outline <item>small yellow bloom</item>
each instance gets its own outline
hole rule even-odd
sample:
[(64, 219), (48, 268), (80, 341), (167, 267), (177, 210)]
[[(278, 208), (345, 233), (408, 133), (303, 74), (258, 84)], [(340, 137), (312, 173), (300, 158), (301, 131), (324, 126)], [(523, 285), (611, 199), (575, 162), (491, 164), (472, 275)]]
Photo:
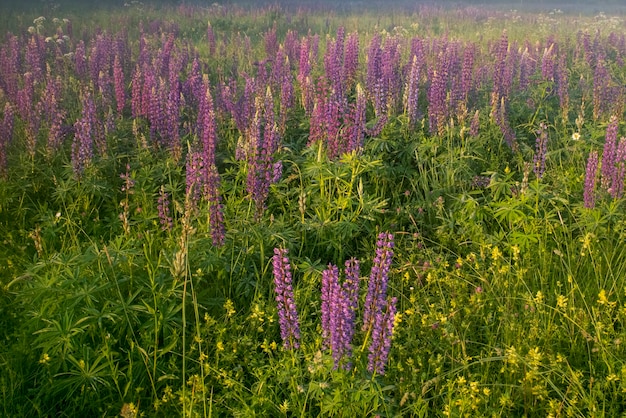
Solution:
[(43, 353), (39, 361), (40, 364), (46, 365), (50, 360), (50, 358), (48, 354), (47, 353)]
[(224, 345), (222, 341), (218, 341), (216, 345), (216, 347), (217, 351), (224, 351)]
[(598, 295), (598, 298), (597, 303), (601, 305), (606, 305), (610, 307), (614, 307), (616, 304), (616, 302), (609, 301), (605, 291), (603, 288)]
[(568, 307), (567, 306), (568, 298), (563, 295), (558, 295), (557, 298), (557, 307), (564, 310)]
[(519, 259), (520, 250), (519, 246), (515, 245), (514, 244), (511, 248), (512, 253), (513, 255), (513, 259), (514, 261), (518, 261)]
[(226, 299), (226, 301), (224, 305), (224, 308), (226, 311), (227, 316), (229, 317), (233, 316), (236, 312), (232, 300), (228, 299)]

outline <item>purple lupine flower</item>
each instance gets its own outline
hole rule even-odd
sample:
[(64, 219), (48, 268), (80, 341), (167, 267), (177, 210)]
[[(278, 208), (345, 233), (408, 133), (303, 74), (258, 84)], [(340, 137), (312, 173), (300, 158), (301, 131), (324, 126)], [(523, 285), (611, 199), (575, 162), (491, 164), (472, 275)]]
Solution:
[(401, 61), (401, 50), (398, 37), (390, 37), (385, 40), (383, 51), (383, 74), (384, 96), (384, 111), (395, 111), (398, 103), (401, 97), (400, 94), (402, 86), (400, 63)]
[(19, 83), (18, 85), (20, 70), (19, 52), (23, 49), (17, 37), (11, 34), (7, 34), (5, 44), (0, 50), (0, 74), (2, 75), (0, 78), (0, 86), (6, 93), (10, 100), (15, 101), (17, 100), (17, 93), (19, 89)]
[[(354, 260), (349, 260), (346, 264), (346, 279), (341, 286), (339, 282), (339, 272), (337, 267), (331, 264), (322, 274), (322, 333), (324, 346), (331, 349), (335, 368), (339, 367), (343, 360), (351, 356), (351, 345), (354, 332), (354, 320), (357, 306), (358, 290), (358, 261), (355, 265)], [(347, 369), (351, 367), (349, 362), (345, 362), (343, 367)], [(355, 281), (355, 272), (357, 276)]]
[(595, 194), (596, 181), (598, 168), (599, 158), (596, 150), (590, 152), (587, 162), (585, 176), (584, 190), (583, 195), (584, 203), (584, 207), (590, 209), (594, 208), (596, 195)]
[(145, 116), (144, 112), (143, 97), (142, 93), (143, 79), (142, 72), (140, 66), (136, 64), (135, 70), (133, 73), (131, 84), (131, 112), (133, 118), (137, 118), (141, 116)]
[(82, 78), (86, 76), (88, 71), (87, 64), (87, 57), (86, 48), (83, 40), (79, 40), (76, 46), (74, 53), (74, 61), (75, 71), (78, 76)]
[(264, 34), (264, 43), (266, 55), (268, 57), (274, 57), (279, 49), (279, 44), (277, 38), (277, 28), (275, 23), (272, 28)]
[(207, 189), (212, 191), (207, 198), (209, 205), (209, 221), (211, 238), (214, 246), (220, 246), (224, 244), (225, 238), (225, 231), (223, 210), (223, 206), (221, 202), (221, 196), (219, 192), (220, 177), (217, 168), (215, 164), (210, 164), (208, 168), (207, 177)]
[(414, 55), (412, 59), (410, 70), (405, 89), (405, 111), (411, 126), (414, 126), (418, 118), (418, 104), (419, 92), (420, 70), (420, 64), (417, 56)]
[(288, 58), (290, 62), (294, 63), (299, 60), (300, 48), (300, 43), (299, 36), (297, 30), (292, 29), (288, 29), (283, 44), (284, 49)]
[(438, 134), (442, 135), (446, 118), (446, 83), (445, 74), (439, 71), (435, 70), (432, 75), (431, 80), (431, 84), (428, 91), (428, 105), (429, 127), (431, 134)]
[(201, 133), (202, 155), (202, 173), (201, 177), (204, 198), (209, 203), (209, 220), (212, 240), (214, 245), (218, 246), (223, 244), (225, 235), (223, 217), (223, 210), (219, 190), (221, 181), (216, 164), (215, 151), (217, 144), (217, 133), (215, 112), (211, 93), (207, 82), (205, 85), (206, 91), (205, 95), (200, 101), (198, 121), (199, 129)]
[(593, 88), (593, 117), (595, 121), (606, 113), (611, 103), (610, 90), (610, 75), (608, 70), (606, 67), (604, 60), (599, 58), (594, 71)]
[(393, 256), (394, 238), (392, 233), (379, 233), (376, 245), (376, 255), (374, 259), (373, 264), (368, 283), (368, 290), (365, 301), (362, 331), (371, 332), (375, 321), (375, 314), (380, 311), (384, 304), (386, 299), (388, 282), (388, 275), (391, 265)]
[(280, 160), (273, 163), (272, 176), (271, 183), (277, 183), (281, 179), (283, 171), (283, 164)]
[(527, 47), (522, 53), (520, 57), (519, 70), (518, 82), (520, 90), (525, 90), (529, 87), (530, 83), (530, 77), (534, 70), (534, 65), (535, 61), (530, 55)]
[(375, 137), (379, 135), (382, 131), (384, 127), (388, 120), (387, 115), (383, 115), (377, 119), (373, 127), (371, 128), (366, 130), (366, 134), (371, 137)]
[(57, 150), (61, 147), (63, 132), (62, 126), (65, 115), (65, 111), (59, 106), (56, 110), (51, 116), (48, 135), (47, 150), (50, 156)]
[[(357, 259), (351, 258), (345, 262), (345, 266), (344, 271), (345, 279), (342, 285), (343, 303), (343, 336), (344, 340), (343, 347), (345, 356), (350, 357), (352, 353), (351, 347), (351, 343), (355, 332), (356, 322), (355, 322), (358, 305), (359, 279), (360, 273), (360, 265)], [(344, 365), (346, 369), (351, 368), (350, 362)]]
[(325, 112), (324, 126), (326, 131), (325, 135), (326, 143), (326, 150), (329, 158), (334, 159), (340, 155), (342, 147), (340, 143), (340, 134), (342, 122), (343, 107), (339, 97), (332, 95), (327, 98)]
[(338, 281), (338, 270), (336, 266), (330, 265), (322, 272), (321, 287), (321, 321), (323, 345), (325, 347), (329, 347), (332, 332), (331, 327), (331, 317), (333, 313), (332, 307), (334, 292), (334, 287)]
[(157, 207), (159, 220), (163, 231), (168, 231), (172, 229), (173, 225), (173, 219), (171, 215), (171, 210), (170, 205), (169, 194), (165, 190), (162, 185), (159, 191), (159, 195), (157, 201)]
[(179, 79), (179, 75), (182, 71), (184, 63), (183, 53), (179, 53), (174, 55), (170, 61), (169, 78), (169, 90), (162, 93), (166, 100), (165, 109), (166, 113), (165, 117), (166, 125), (163, 133), (165, 137), (167, 145), (175, 157), (180, 155), (181, 149), (179, 124), (180, 126), (180, 115), (182, 103), (181, 94), (182, 96), (182, 87)]
[(60, 76), (55, 78), (48, 74), (47, 78), (47, 82), (40, 104), (44, 115), (48, 125), (48, 131), (46, 149), (50, 157), (61, 145), (62, 133), (62, 123), (65, 116), (65, 111), (60, 105), (59, 100), (61, 93), (61, 80)]
[(288, 251), (287, 249), (274, 248), (273, 265), (273, 272), (276, 298), (280, 330), (284, 348), (288, 350), (299, 348), (300, 333), (298, 316), (293, 294), (291, 269), (287, 255)]
[(26, 122), (29, 129), (34, 129), (37, 124), (35, 117), (36, 112), (33, 112), (34, 90), (35, 80), (32, 73), (26, 72), (23, 77), (23, 83), (22, 88), (19, 89), (17, 93), (17, 109), (22, 120)]
[(310, 117), (310, 122), (308, 146), (318, 141), (324, 141), (326, 132), (325, 126), (327, 93), (327, 85), (323, 77), (318, 84), (318, 91), (315, 95), (314, 99), (314, 103)]
[(214, 31), (210, 22), (208, 22), (207, 35), (207, 40), (209, 47), (209, 53), (211, 57), (214, 57), (216, 53), (216, 40)]
[(290, 67), (289, 58), (285, 53), (283, 48), (281, 47), (277, 53), (272, 70), (272, 78), (276, 89), (280, 92), (279, 111), (279, 131), (284, 134), (286, 127), (288, 112), (293, 106), (294, 102), (294, 92), (293, 81)]
[(349, 136), (346, 142), (347, 148), (341, 151), (343, 152), (349, 152), (357, 150), (363, 146), (363, 142), (366, 129), (366, 113), (367, 99), (359, 83), (357, 84), (356, 91), (356, 99), (349, 116), (349, 124), (348, 129), (345, 130)]
[[(594, 68), (597, 59), (596, 55), (595, 50), (592, 45), (591, 38), (589, 32), (586, 31), (582, 33), (582, 42), (585, 60), (590, 68)], [(577, 44), (580, 45), (580, 38)]]
[(536, 144), (535, 148), (535, 152), (533, 160), (533, 170), (537, 179), (541, 179), (545, 171), (547, 148), (548, 136), (546, 123), (542, 122), (537, 132)]
[(37, 35), (33, 34), (28, 42), (26, 46), (25, 59), (27, 67), (27, 71), (31, 72), (33, 75), (35, 80), (39, 81), (43, 79), (44, 71), (44, 57), (45, 59), (44, 49), (40, 47), (41, 35)]
[(311, 70), (311, 62), (310, 41), (310, 37), (304, 37), (300, 44), (300, 49), (299, 62), (298, 73), (297, 78), (301, 86), (307, 78), (309, 78)]
[(542, 78), (547, 81), (553, 81), (554, 79), (555, 66), (554, 57), (556, 51), (552, 52), (555, 48), (555, 43), (551, 43), (549, 47), (544, 48), (544, 51), (542, 59), (541, 66)]
[(81, 118), (74, 124), (75, 132), (74, 140), (72, 146), (72, 164), (75, 175), (80, 178), (85, 168), (90, 164), (93, 157), (93, 135), (94, 128), (93, 124), (95, 119), (95, 107), (90, 91), (85, 91), (83, 99), (83, 106)]
[(617, 147), (616, 156), (616, 165), (613, 171), (613, 176), (609, 192), (613, 198), (621, 198), (623, 194), (624, 184), (624, 176), (626, 172), (626, 138), (621, 137), (619, 143)]
[(563, 118), (567, 119), (568, 112), (569, 108), (569, 91), (568, 87), (569, 82), (567, 69), (566, 54), (561, 54), (557, 65), (556, 72), (557, 91), (559, 98), (559, 102)]
[(462, 71), (461, 76), (461, 88), (460, 86), (461, 99), (465, 102), (467, 101), (469, 93), (472, 87), (472, 83), (474, 74), (473, 65), (474, 67), (475, 53), (475, 48), (472, 44), (465, 49), (463, 57)]
[[(508, 121), (506, 110), (506, 104), (503, 96), (500, 100), (496, 100), (495, 97), (492, 97), (492, 116), (496, 124), (500, 129), (503, 135), (505, 143), (514, 151), (517, 151), (518, 147), (514, 130), (513, 130)], [(496, 95), (495, 91), (492, 96)]]
[(349, 89), (356, 81), (359, 62), (359, 39), (358, 32), (351, 32), (346, 39), (344, 58), (344, 76)]
[(476, 110), (472, 119), (469, 132), (472, 137), (477, 137), (479, 132), (480, 124), (480, 117), (479, 110)]
[[(380, 375), (384, 375), (385, 371), (385, 367), (391, 346), (396, 310), (397, 299), (394, 297), (387, 300), (375, 315), (373, 325), (371, 342), (369, 346), (368, 367), (368, 372)], [(381, 309), (384, 307), (384, 311)]]
[(342, 102), (346, 96), (345, 76), (343, 64), (344, 56), (344, 31), (343, 27), (340, 27), (337, 32), (336, 41), (328, 40), (326, 52), (324, 58), (325, 72), (330, 84), (333, 94), (337, 99), (337, 101)]
[(153, 91), (156, 91), (157, 85), (156, 76), (154, 72), (154, 69), (147, 65), (141, 69), (141, 74), (143, 83), (141, 90), (141, 104), (142, 106), (140, 114), (141, 115), (149, 119), (152, 113), (151, 110), (153, 98)]
[(617, 160), (618, 120), (616, 116), (612, 116), (607, 127), (605, 138), (605, 143), (603, 148), (601, 168), (601, 184), (603, 189), (607, 190), (610, 188)]
[[(374, 34), (368, 47), (367, 58), (367, 63), (366, 82), (365, 87), (369, 97), (373, 100), (376, 97), (380, 95), (380, 88), (379, 84), (381, 83), (383, 73), (382, 66), (382, 59), (381, 38), (379, 34)], [(379, 107), (375, 105), (375, 110)], [(377, 112), (375, 116), (379, 116)]]
[(123, 110), (125, 105), (125, 90), (124, 75), (121, 61), (119, 56), (116, 54), (114, 62), (114, 81), (115, 91), (116, 107), (118, 115), (122, 115)]
[(204, 181), (202, 177), (203, 171), (203, 162), (201, 153), (196, 151), (191, 151), (187, 154), (186, 167), (186, 200), (191, 209), (195, 209), (201, 197), (201, 192)]

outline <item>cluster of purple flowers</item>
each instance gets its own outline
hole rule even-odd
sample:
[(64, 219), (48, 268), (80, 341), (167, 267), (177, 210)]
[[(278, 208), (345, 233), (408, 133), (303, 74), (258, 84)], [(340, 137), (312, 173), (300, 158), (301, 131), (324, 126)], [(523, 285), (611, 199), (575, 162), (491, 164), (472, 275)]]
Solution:
[(274, 255), (272, 260), (275, 291), (281, 336), (285, 349), (294, 349), (299, 348), (300, 334), (298, 315), (294, 299), (290, 264), (287, 256), (288, 250), (284, 249), (274, 248)]
[(72, 147), (72, 165), (76, 176), (80, 177), (86, 167), (90, 164), (93, 157), (93, 140), (96, 122), (95, 107), (91, 93), (86, 91), (83, 98), (83, 107), (81, 117), (74, 125), (75, 131), (74, 141)]
[(612, 116), (607, 127), (604, 145), (601, 158), (596, 150), (590, 152), (587, 162), (583, 197), (585, 207), (589, 208), (593, 208), (596, 202), (598, 177), (601, 189), (606, 192), (613, 198), (619, 198), (623, 196), (624, 188), (624, 178), (626, 175), (626, 137), (621, 137), (618, 141), (618, 128), (619, 122), (617, 116)]
[[(323, 346), (331, 351), (335, 368), (351, 369), (352, 341), (355, 333), (359, 291), (360, 263), (355, 258), (345, 261), (344, 280), (341, 281), (338, 267), (331, 264), (322, 272), (321, 295), (321, 321)], [(387, 298), (388, 275), (393, 255), (393, 235), (389, 233), (382, 233), (378, 236), (376, 255), (370, 276), (365, 305), (362, 329), (365, 333), (365, 344), (369, 341), (367, 370), (371, 373), (383, 375), (390, 349), (396, 312), (397, 298)], [(286, 349), (298, 348), (300, 337), (297, 309), (294, 301), (290, 267), (286, 249), (275, 248), (272, 262), (277, 306), (282, 340)]]
[(388, 274), (392, 263), (394, 242), (392, 234), (386, 233), (379, 234), (376, 246), (376, 253), (369, 279), (367, 292), (365, 301), (363, 323), (363, 331), (371, 332), (375, 322), (375, 316), (383, 307), (386, 300), (388, 281)]
[[(351, 345), (355, 327), (355, 320), (358, 302), (359, 278), (359, 262), (355, 259), (351, 259), (345, 262), (345, 280), (340, 284), (338, 267), (330, 264), (322, 274), (321, 309), (322, 335), (325, 346), (331, 349), (335, 368), (339, 367), (340, 363), (351, 356), (352, 349)], [(344, 362), (343, 367), (348, 370), (351, 366), (350, 362)]]

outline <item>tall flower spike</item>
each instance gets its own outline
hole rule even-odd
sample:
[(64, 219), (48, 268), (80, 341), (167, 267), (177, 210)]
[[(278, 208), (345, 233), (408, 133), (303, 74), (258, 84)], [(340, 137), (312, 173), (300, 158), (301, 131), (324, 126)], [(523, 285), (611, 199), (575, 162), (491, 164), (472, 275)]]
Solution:
[(612, 116), (606, 130), (605, 143), (603, 148), (601, 170), (601, 184), (604, 189), (609, 189), (611, 185), (616, 164), (617, 150), (618, 121), (617, 117)]
[(274, 255), (272, 260), (275, 290), (280, 330), (284, 348), (288, 350), (299, 348), (300, 335), (299, 322), (298, 316), (293, 294), (292, 281), (289, 260), (287, 256), (288, 250), (284, 249), (274, 248)]
[(376, 313), (375, 320), (373, 326), (371, 343), (369, 347), (368, 366), (368, 371), (375, 374), (384, 375), (385, 371), (385, 366), (391, 346), (393, 330), (395, 319), (397, 299), (395, 297), (386, 301), (384, 312), (380, 311)]
[(387, 294), (388, 276), (393, 256), (394, 236), (390, 233), (380, 233), (378, 237), (376, 253), (369, 279), (368, 288), (364, 308), (363, 331), (371, 331), (375, 321), (375, 315), (384, 306)]

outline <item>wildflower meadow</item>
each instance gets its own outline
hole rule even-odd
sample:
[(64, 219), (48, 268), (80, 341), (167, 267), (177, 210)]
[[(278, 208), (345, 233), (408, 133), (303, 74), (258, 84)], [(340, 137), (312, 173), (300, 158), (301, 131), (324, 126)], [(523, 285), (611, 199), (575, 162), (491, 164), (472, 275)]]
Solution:
[(97, 4), (44, 1), (0, 10), (0, 417), (626, 417), (626, 9), (589, 10), (413, 3), (247, 2), (139, 2)]

